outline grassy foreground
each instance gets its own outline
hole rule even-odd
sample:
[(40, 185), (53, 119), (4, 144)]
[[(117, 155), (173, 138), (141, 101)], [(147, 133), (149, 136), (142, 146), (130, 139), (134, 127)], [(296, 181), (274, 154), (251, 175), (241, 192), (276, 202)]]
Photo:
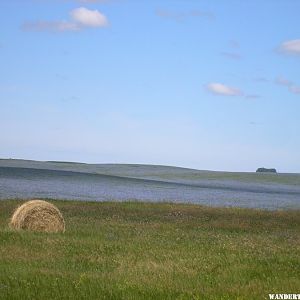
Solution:
[(8, 220), (15, 208), (22, 201), (0, 201), (0, 299), (268, 299), (268, 293), (300, 293), (300, 211), (272, 212), (242, 209), (211, 208), (194, 205), (172, 204), (155, 204), (131, 202), (123, 203), (100, 203), (65, 201), (52, 201), (63, 213), (66, 223), (66, 232), (62, 234), (53, 234), (22, 232), (14, 232), (8, 228)]

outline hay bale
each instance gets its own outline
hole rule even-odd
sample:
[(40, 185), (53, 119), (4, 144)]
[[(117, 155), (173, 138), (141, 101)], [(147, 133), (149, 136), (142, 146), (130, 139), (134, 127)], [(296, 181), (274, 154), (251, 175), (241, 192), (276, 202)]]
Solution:
[(17, 230), (23, 229), (24, 230), (38, 231), (51, 232), (65, 232), (65, 223), (62, 215), (56, 206), (50, 203), (45, 201), (39, 200), (32, 200), (25, 203), (16, 209), (11, 219), (10, 226)]

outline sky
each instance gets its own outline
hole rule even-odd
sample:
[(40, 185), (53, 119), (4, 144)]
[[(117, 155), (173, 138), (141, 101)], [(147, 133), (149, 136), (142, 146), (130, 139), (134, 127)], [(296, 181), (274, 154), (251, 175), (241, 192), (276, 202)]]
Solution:
[(45, 160), (78, 161), (92, 163), (135, 163), (169, 165), (209, 170), (254, 171), (259, 167), (272, 167), (281, 172), (300, 172), (300, 1), (294, 0), (235, 1), (231, 0), (205, 1), (177, 0), (0, 0), (0, 157)]

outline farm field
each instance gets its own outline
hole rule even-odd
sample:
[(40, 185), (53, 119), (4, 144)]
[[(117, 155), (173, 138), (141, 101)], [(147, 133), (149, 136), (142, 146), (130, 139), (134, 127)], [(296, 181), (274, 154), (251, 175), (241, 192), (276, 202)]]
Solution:
[(8, 226), (9, 219), (15, 208), (25, 201), (15, 200), (1, 200), (0, 208), (0, 299), (268, 299), (268, 293), (299, 293), (300, 279), (300, 210), (270, 211), (235, 208), (215, 208), (190, 204), (127, 202), (114, 202), (50, 201), (60, 209), (66, 220), (66, 233), (54, 234), (12, 231)]
[(48, 162), (17, 160), (2, 160), (0, 162), (0, 199), (23, 199), (42, 198), (90, 201), (128, 201), (157, 202), (190, 203), (219, 207), (236, 207), (259, 208), (272, 210), (283, 209), (300, 209), (300, 174), (278, 174), (204, 171), (184, 168), (154, 165), (102, 164), (89, 164), (66, 162)]
[(236, 180), (243, 183), (262, 183), (275, 184), (300, 185), (300, 174), (294, 173), (280, 173), (276, 174), (268, 173), (262, 173), (248, 172), (235, 172), (215, 171), (191, 169), (171, 166), (134, 164), (93, 164), (73, 162), (49, 161), (40, 161), (16, 159), (0, 159), (0, 167), (26, 168), (33, 169), (41, 169), (61, 171), (68, 171), (84, 173), (116, 176), (123, 177), (145, 179), (151, 179), (161, 181), (167, 181), (179, 183), (188, 183), (196, 182), (199, 180), (207, 180), (211, 181), (218, 180), (224, 180), (228, 181), (232, 180)]

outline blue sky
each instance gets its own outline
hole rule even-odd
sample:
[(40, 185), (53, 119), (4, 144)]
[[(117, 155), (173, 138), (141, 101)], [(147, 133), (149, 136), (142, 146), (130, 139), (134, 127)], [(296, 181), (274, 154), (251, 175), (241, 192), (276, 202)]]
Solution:
[(63, 160), (102, 163), (141, 163), (183, 166), (201, 169), (239, 171), (253, 171), (258, 167), (274, 167), (283, 172), (300, 172), (300, 23), (299, 19), (300, 1), (191, 1), (69, 0), (2, 0), (0, 4), (0, 100), (1, 108), (0, 157), (21, 158), (43, 160)]

